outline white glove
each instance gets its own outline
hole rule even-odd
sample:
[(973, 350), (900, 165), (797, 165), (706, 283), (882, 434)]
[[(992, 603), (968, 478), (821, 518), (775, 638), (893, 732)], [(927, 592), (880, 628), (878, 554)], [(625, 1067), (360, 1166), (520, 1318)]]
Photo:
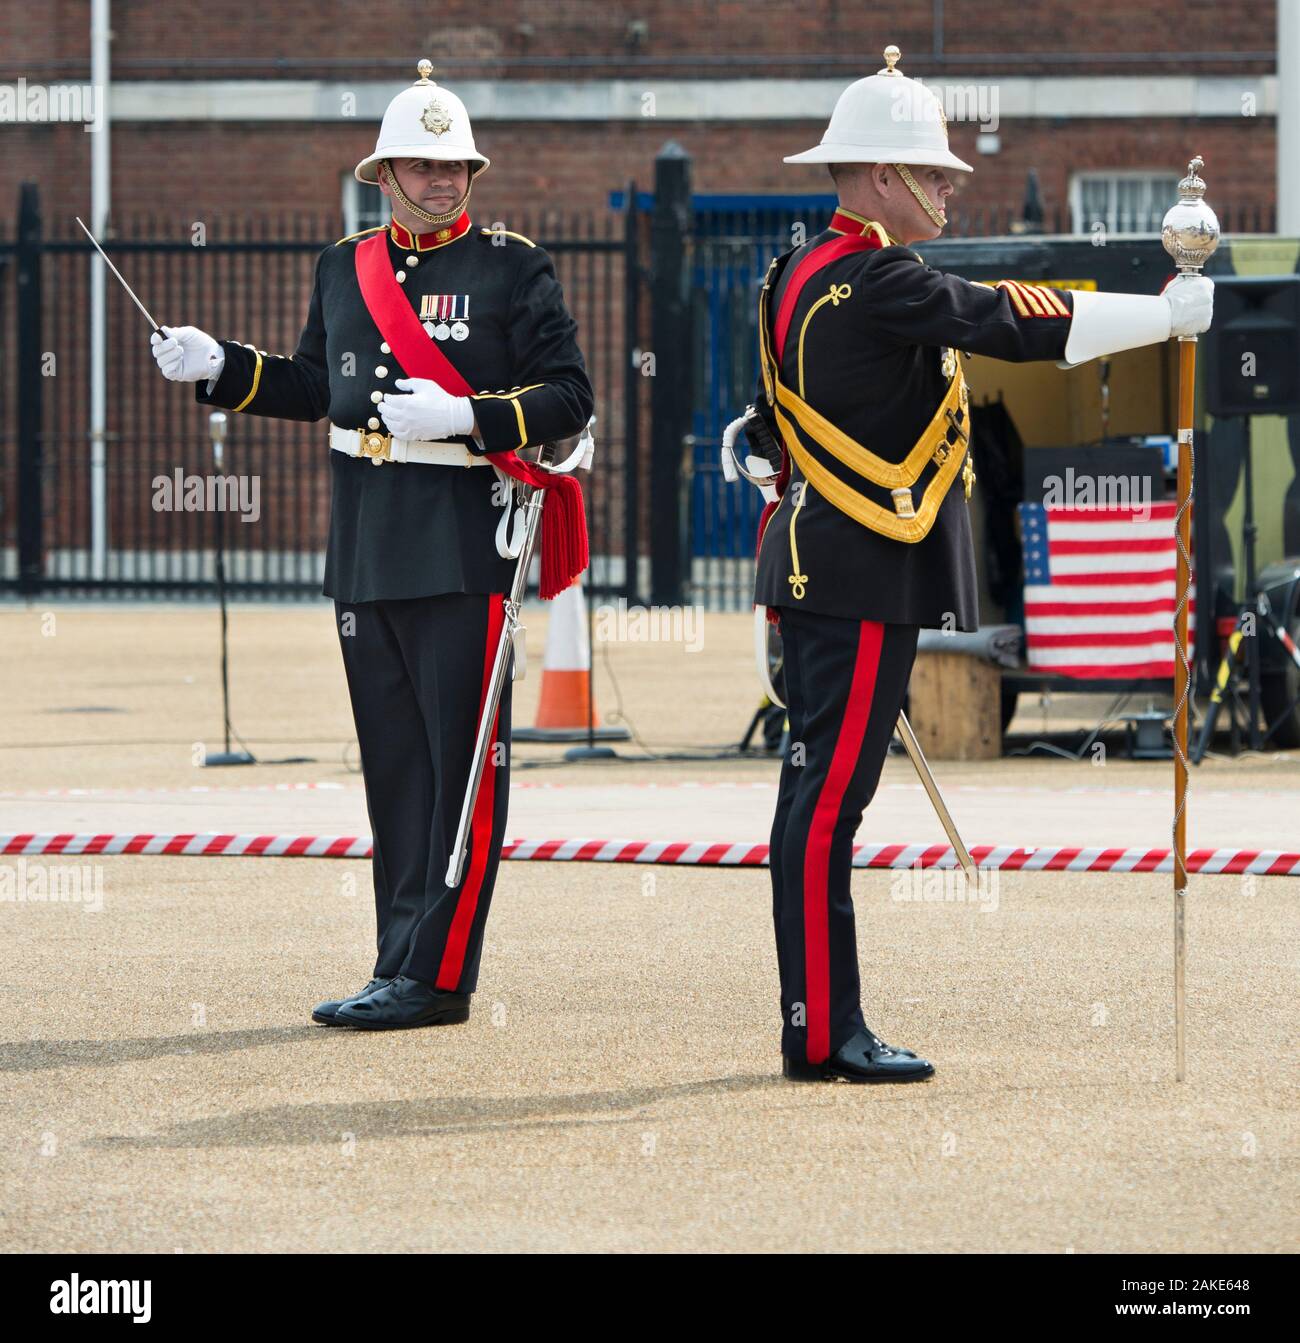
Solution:
[(170, 328), (165, 326), (160, 329), (167, 335), (165, 340), (156, 333), (151, 336), (152, 353), (164, 376), (170, 380), (193, 383), (218, 378), (224, 366), (224, 352), (219, 344), (207, 333), (193, 326)]
[(387, 394), (379, 404), (379, 410), (391, 434), (396, 438), (420, 441), (439, 441), (458, 436), (470, 435), (474, 429), (475, 418), (470, 398), (451, 395), (433, 380), (408, 378), (395, 380), (394, 387), (406, 390), (404, 395)]
[(1171, 337), (1198, 335), (1206, 331), (1212, 323), (1214, 284), (1210, 279), (1201, 275), (1179, 274), (1162, 291), (1171, 308)]
[(1174, 336), (1199, 334), (1209, 328), (1213, 305), (1213, 282), (1203, 276), (1187, 275), (1176, 276), (1158, 296), (1079, 290), (1073, 294), (1073, 316), (1060, 367), (1073, 367), (1094, 358), (1165, 341)]

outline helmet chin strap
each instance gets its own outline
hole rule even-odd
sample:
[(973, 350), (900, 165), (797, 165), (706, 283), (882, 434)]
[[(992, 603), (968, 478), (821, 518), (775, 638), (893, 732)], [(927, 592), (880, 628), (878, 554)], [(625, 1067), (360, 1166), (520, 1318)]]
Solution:
[(915, 179), (906, 165), (899, 163), (893, 165), (900, 178), (918, 201), (929, 218), (940, 230), (946, 226), (946, 221), (944, 217), (935, 207)]
[(436, 227), (442, 227), (455, 221), (466, 207), (469, 199), (475, 174), (471, 172), (464, 195), (451, 210), (443, 214), (433, 214), (416, 205), (403, 191), (390, 164), (389, 160), (385, 159), (380, 162), (380, 169), (392, 192), (394, 199), (419, 220)]

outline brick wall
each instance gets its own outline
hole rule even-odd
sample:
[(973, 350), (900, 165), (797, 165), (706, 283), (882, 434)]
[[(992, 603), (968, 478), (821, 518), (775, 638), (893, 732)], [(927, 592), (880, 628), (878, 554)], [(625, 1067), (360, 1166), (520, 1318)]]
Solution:
[[(784, 77), (851, 79), (875, 70), (888, 40), (903, 47), (905, 71), (926, 80), (964, 81), (1003, 75), (1205, 74), (1254, 76), (1274, 69), (1273, 59), (1234, 60), (1232, 55), (1273, 51), (1276, 5), (1230, 0), (1178, 0), (1147, 11), (1127, 0), (1007, 4), (946, 0), (942, 33), (933, 31), (933, 6), (810, 0), (802, 5), (734, 0), (589, 4), (589, 0), (447, 0), (436, 7), (407, 0), (286, 0), (241, 11), (238, 23), (216, 23), (198, 0), (146, 6), (118, 0), (112, 12), (115, 79), (267, 79), (390, 80), (397, 91), (420, 56), (432, 56), (442, 78), (609, 79)], [(197, 219), (219, 240), (252, 215), (269, 236), (339, 236), (340, 178), (374, 146), (375, 124), (173, 123), (161, 105), (156, 126), (121, 122), (112, 133), (114, 215), (153, 218), (151, 231), (177, 238)], [(480, 123), (478, 135), (494, 166), (475, 188), (472, 215), (545, 238), (544, 212), (603, 219), (607, 196), (631, 179), (650, 190), (656, 152), (671, 139), (692, 153), (697, 192), (829, 192), (825, 170), (780, 162), (820, 139), (821, 122), (685, 123), (653, 119), (609, 123)], [(1067, 207), (1070, 173), (1088, 169), (1180, 170), (1192, 152), (1204, 156), (1214, 205), (1272, 207), (1276, 134), (1272, 117), (1201, 120), (1003, 120), (998, 155), (977, 155), (973, 126), (953, 125), (952, 148), (977, 168), (958, 201), (958, 213), (1018, 210), (1030, 168), (1036, 169), (1049, 218)], [(195, 470), (204, 460), (204, 416), (185, 393), (158, 386), (138, 318), (113, 297), (115, 365), (123, 375), (111, 401), (122, 472), (112, 480), (116, 538), (130, 534), (124, 498), (147, 487), (148, 463), (161, 457)], [(151, 270), (139, 259), (126, 268), (166, 321), (189, 321), (275, 349), (292, 349), (306, 304), (310, 265), (298, 260), (260, 293), (206, 264)], [(0, 238), (11, 232), (20, 181), (39, 182), (48, 227), (68, 237), (73, 214), (88, 212), (91, 137), (78, 126), (0, 125)], [(73, 304), (54, 290), (80, 282), (61, 266), (86, 265), (77, 257), (47, 271), (47, 304), (62, 315), (44, 337), (78, 394), (51, 397), (48, 454), (67, 463), (51, 480), (47, 505), (56, 534), (80, 536), (87, 488), (84, 467), (85, 328)], [(12, 0), (0, 7), (0, 82), (87, 79), (89, 5), (83, 0), (24, 6)], [(600, 389), (605, 434), (616, 437), (620, 420), (621, 289), (615, 280), (607, 308), (588, 303), (581, 273), (560, 265)], [(321, 474), (318, 434), (294, 425), (240, 426), (241, 443), (255, 436), (278, 468)], [(324, 520), (322, 495), (293, 524), (320, 534)], [(0, 535), (12, 531), (12, 494), (0, 481)], [(1212, 59), (1164, 60), (1173, 51), (1216, 54)], [(260, 524), (281, 537), (282, 520)]]
[[(700, 192), (829, 192), (831, 183), (823, 167), (784, 165), (782, 156), (817, 143), (822, 127), (807, 123), (743, 125), (649, 121), (635, 123), (555, 125), (493, 123), (478, 138), (494, 164), (475, 186), (471, 213), (486, 223), (548, 208), (582, 212), (604, 208), (610, 194), (633, 178), (644, 191), (652, 186), (655, 154), (671, 139), (693, 154), (695, 187)], [(155, 212), (173, 225), (260, 213), (281, 221), (291, 212), (339, 214), (341, 177), (373, 147), (375, 127), (324, 125), (305, 133), (294, 125), (182, 124), (172, 131), (127, 123), (113, 130), (113, 206), (121, 214)], [(1070, 174), (1079, 170), (1129, 168), (1180, 172), (1193, 152), (1203, 156), (1214, 203), (1269, 206), (1274, 201), (1275, 133), (1272, 118), (1143, 121), (1078, 120), (1057, 124), (1044, 120), (1004, 121), (999, 155), (977, 155), (973, 128), (954, 126), (951, 147), (977, 169), (958, 199), (963, 210), (1019, 207), (1029, 168), (1035, 168), (1048, 212), (1067, 204)], [(76, 126), (6, 128), (4, 166), (0, 171), (0, 222), (11, 229), (19, 181), (38, 181), (47, 218), (68, 221), (89, 208), (89, 137)]]
[[(286, 0), (241, 8), (234, 22), (214, 21), (212, 7), (201, 0), (113, 5), (114, 65), (119, 78), (204, 78), (262, 74), (277, 78), (346, 73), (360, 80), (390, 74), (428, 53), (452, 84), (455, 71), (505, 76), (596, 69), (602, 77), (668, 70), (706, 75), (727, 63), (762, 64), (774, 73), (825, 73), (828, 68), (871, 72), (885, 43), (900, 45), (908, 73), (927, 77), (939, 71), (1007, 73), (1013, 61), (1017, 73), (1092, 72), (1097, 64), (1075, 58), (1078, 54), (1267, 53), (1275, 44), (1274, 0), (1175, 0), (1149, 8), (1124, 0), (1091, 0), (1086, 6), (1039, 0), (1010, 3), (946, 0), (941, 31), (936, 32), (931, 4), (863, 3), (859, 0), (689, 0), (640, 0), (595, 4), (582, 0), (445, 0), (435, 6), (416, 0)], [(45, 77), (83, 72), (88, 55), (89, 4), (63, 1), (24, 7), (11, 0), (0, 15), (0, 78)], [(1269, 70), (1271, 60), (1250, 64), (1220, 59), (1182, 68)]]

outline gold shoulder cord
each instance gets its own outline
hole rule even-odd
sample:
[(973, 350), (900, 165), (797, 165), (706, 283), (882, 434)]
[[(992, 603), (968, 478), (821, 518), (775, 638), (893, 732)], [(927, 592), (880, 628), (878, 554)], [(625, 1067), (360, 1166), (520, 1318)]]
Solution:
[[(809, 576), (802, 571), (799, 561), (796, 536), (796, 525), (799, 513), (806, 501), (809, 483), (806, 479), (797, 483), (797, 499), (793, 508), (789, 528), (789, 538), (792, 570), (788, 580), (791, 586), (792, 595), (797, 601), (805, 596)], [(800, 398), (805, 394), (804, 363), (804, 348), (806, 331), (814, 315), (828, 302), (835, 306), (851, 297), (852, 289), (849, 284), (838, 284), (831, 282), (827, 293), (813, 303), (800, 328), (797, 352), (797, 361)]]
[(823, 305), (830, 302), (835, 306), (852, 296), (851, 285), (831, 283), (829, 292), (821, 297), (812, 305), (801, 326), (798, 345), (798, 367), (799, 395), (801, 399), (805, 394), (803, 357), (805, 335), (812, 318)]
[(806, 480), (793, 483), (797, 494), (797, 500), (792, 510), (789, 528), (789, 541), (791, 557), (791, 572), (788, 578), (792, 596), (797, 600), (801, 600), (806, 594), (808, 575), (802, 572), (798, 556), (796, 537), (796, 524), (799, 512), (805, 504), (808, 482)]
[[(789, 526), (792, 568), (789, 580), (795, 598), (804, 596), (808, 579), (799, 566), (795, 530), (798, 513), (807, 501), (807, 489), (815, 487), (832, 505), (862, 525), (892, 539), (914, 543), (924, 538), (960, 469), (967, 500), (975, 480), (969, 453), (969, 392), (960, 363), (954, 356), (947, 390), (926, 427), (901, 463), (887, 461), (850, 437), (804, 400), (803, 348), (806, 331), (813, 315), (828, 301), (836, 305), (851, 296), (851, 286), (834, 284), (813, 305), (801, 326), (798, 349), (798, 393), (783, 385), (767, 325), (772, 280), (778, 262), (771, 262), (759, 299), (760, 364), (765, 390), (784, 441), (804, 478)], [(892, 493), (894, 512), (879, 505), (823, 465), (802, 442), (800, 431), (858, 476)], [(929, 462), (937, 468), (915, 509), (911, 492)], [(956, 430), (957, 442), (949, 444), (948, 430)]]

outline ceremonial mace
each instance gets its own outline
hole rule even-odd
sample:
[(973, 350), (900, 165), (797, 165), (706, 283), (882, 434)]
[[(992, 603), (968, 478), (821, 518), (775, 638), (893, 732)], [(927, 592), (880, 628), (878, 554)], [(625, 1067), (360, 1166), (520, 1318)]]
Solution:
[[(1185, 971), (1186, 815), (1188, 715), (1191, 676), (1187, 646), (1191, 513), (1194, 491), (1194, 455), (1193, 432), (1197, 335), (1179, 335), (1179, 368), (1176, 538), (1177, 554), (1175, 634), (1174, 789), (1173, 852), (1174, 900), (1174, 969), (1176, 1080), (1185, 1081)], [(1186, 177), (1179, 182), (1179, 201), (1164, 215), (1161, 243), (1177, 264), (1179, 275), (1197, 275), (1218, 245), (1220, 230), (1216, 215), (1204, 200), (1205, 184), (1197, 172), (1205, 165), (1199, 156), (1191, 159)]]

